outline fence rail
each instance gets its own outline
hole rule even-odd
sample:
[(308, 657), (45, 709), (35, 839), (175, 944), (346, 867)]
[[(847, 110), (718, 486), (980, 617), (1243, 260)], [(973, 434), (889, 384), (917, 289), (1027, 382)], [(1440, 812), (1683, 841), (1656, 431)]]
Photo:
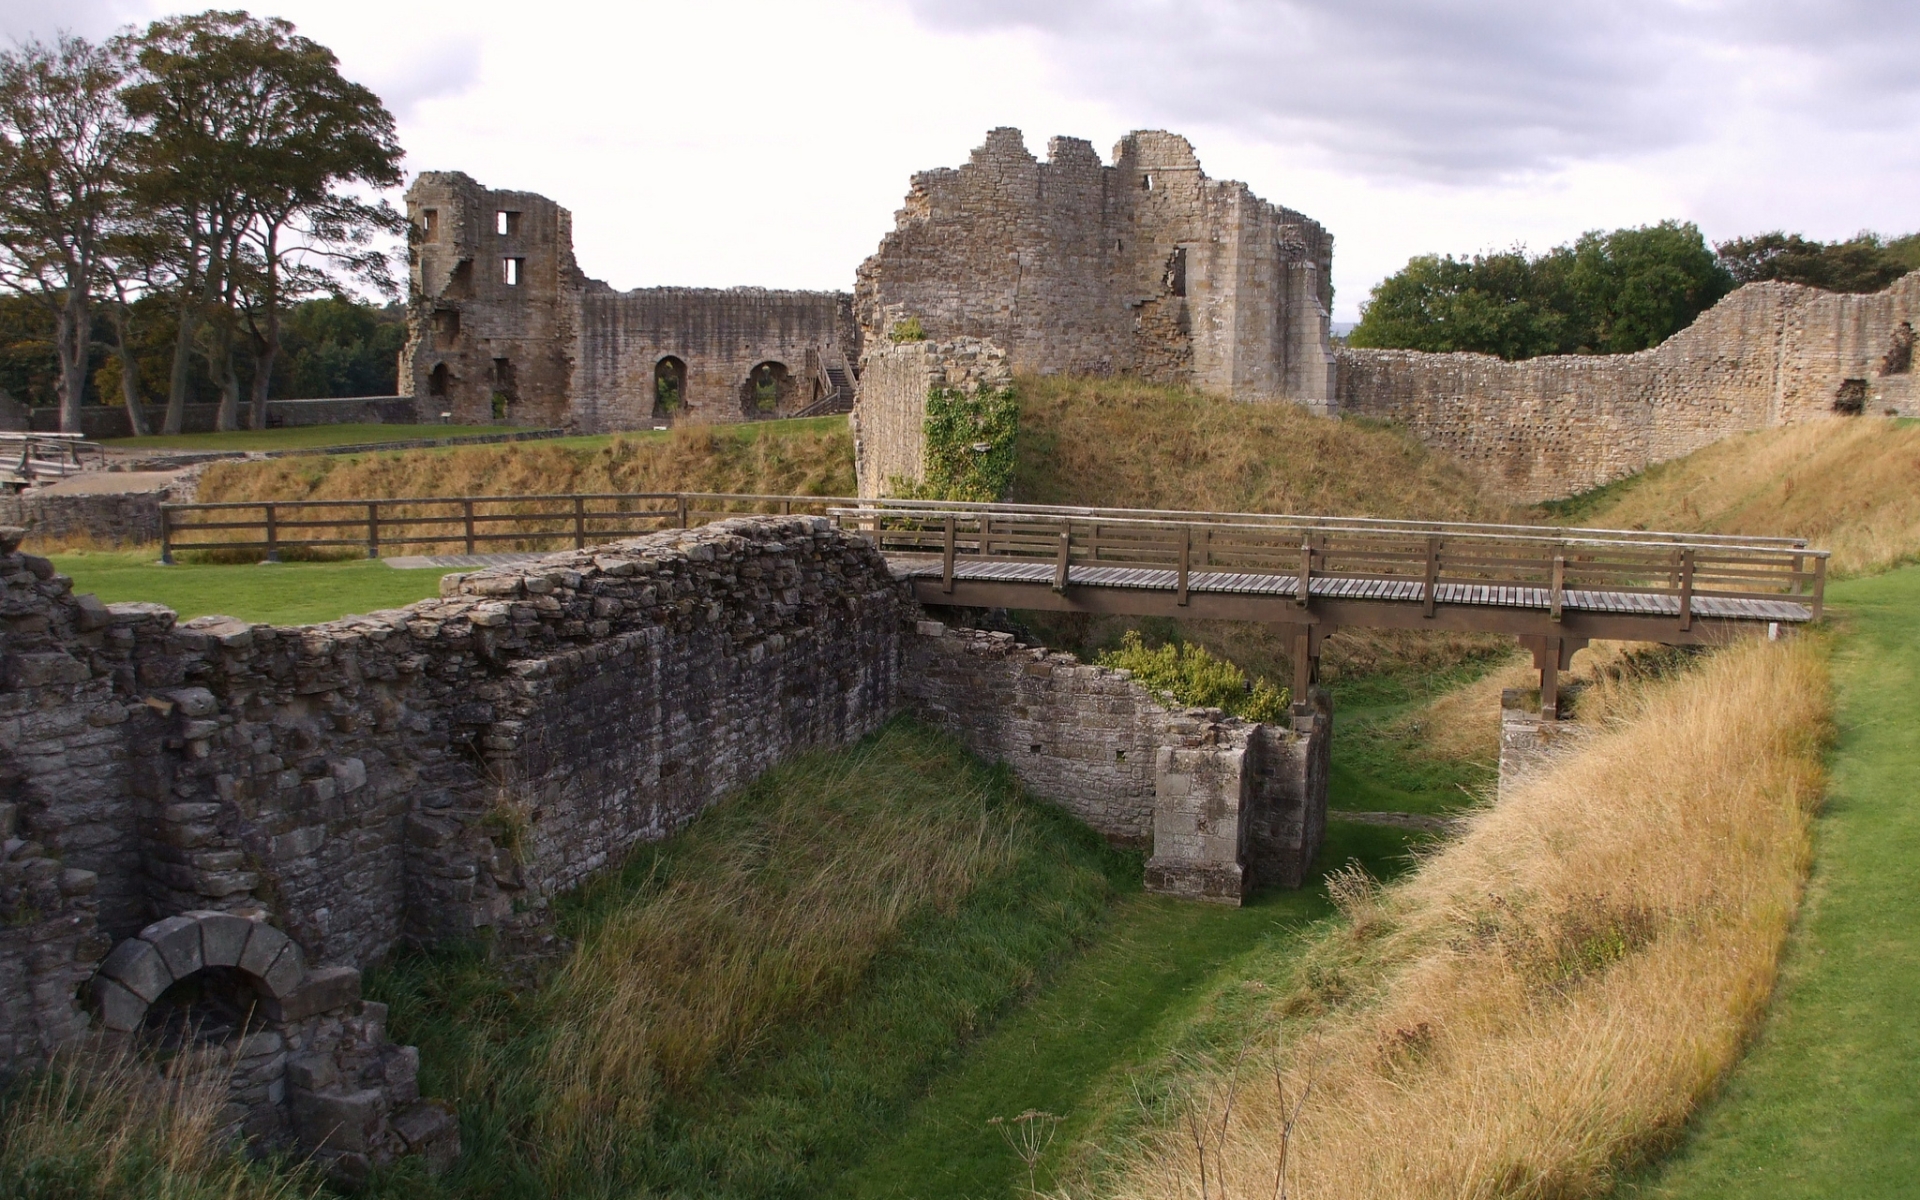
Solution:
[[(1439, 603), (1508, 604), (1548, 608), (1556, 622), (1569, 605), (1608, 612), (1672, 611), (1685, 630), (1696, 615), (1817, 620), (1822, 612), (1827, 554), (1802, 540), (1654, 532), (1238, 514), (1213, 514), (871, 501), (831, 510), (840, 525), (870, 537), (887, 554), (922, 560), (922, 575), (938, 574), (941, 591), (951, 595), (958, 579), (1034, 583), (1043, 567), (1055, 592), (1074, 586), (1172, 589), (1183, 606), (1192, 589), (1286, 596), (1303, 608), (1319, 596), (1420, 604), (1430, 617)], [(1786, 609), (1766, 602), (1797, 601)]]
[(160, 506), (161, 561), (172, 562), (177, 552), (259, 551), (270, 562), (289, 554), (359, 549), (372, 559), (394, 549), (474, 554), (507, 546), (526, 550), (574, 548), (751, 513), (824, 515), (833, 507), (859, 503), (848, 497), (657, 492), (291, 501), (219, 502)]
[(96, 470), (105, 465), (105, 449), (98, 444), (87, 440), (81, 434), (2, 432), (0, 436), (0, 483), (17, 486), (29, 486), (46, 479), (61, 479), (88, 469), (90, 465)]

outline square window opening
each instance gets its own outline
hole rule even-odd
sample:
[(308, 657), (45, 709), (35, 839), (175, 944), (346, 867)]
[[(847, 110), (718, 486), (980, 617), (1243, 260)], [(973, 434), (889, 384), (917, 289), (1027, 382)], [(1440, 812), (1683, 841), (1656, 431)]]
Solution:
[(514, 236), (518, 234), (521, 215), (520, 211), (500, 210), (496, 212), (496, 233), (501, 236)]

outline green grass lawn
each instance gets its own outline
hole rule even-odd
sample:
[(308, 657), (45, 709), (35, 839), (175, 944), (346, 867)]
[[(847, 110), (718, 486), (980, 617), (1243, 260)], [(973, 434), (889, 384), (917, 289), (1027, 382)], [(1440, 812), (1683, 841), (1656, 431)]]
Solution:
[(1907, 569), (1829, 585), (1828, 601), (1843, 613), (1845, 631), (1836, 652), (1840, 734), (1833, 756), (1829, 799), (1817, 826), (1816, 855), (1805, 908), (1794, 933), (1772, 1010), (1754, 1047), (1669, 1161), (1622, 1186), (1622, 1195), (1755, 1200), (1920, 1196), (1920, 769), (1920, 567)]
[[(1283, 958), (1310, 923), (1332, 912), (1322, 888), (1266, 891), (1238, 909), (1142, 894), (1135, 891), (1120, 900), (1092, 946), (1036, 997), (996, 1027), (948, 1071), (934, 1078), (898, 1133), (873, 1145), (863, 1160), (833, 1188), (834, 1196), (897, 1200), (958, 1200), (1026, 1194), (1025, 1168), (990, 1120), (1037, 1110), (1063, 1118), (1036, 1180), (1042, 1190), (1055, 1185), (1055, 1171), (1089, 1169), (1074, 1153), (1075, 1146), (1134, 1120), (1130, 1080), (1180, 1040), (1197, 1005), (1247, 957)], [(1357, 858), (1378, 876), (1390, 876), (1407, 864), (1408, 835), (1399, 831), (1335, 821), (1321, 863), (1337, 867)]]
[(279, 428), (260, 431), (247, 430), (173, 435), (162, 434), (106, 440), (105, 445), (113, 449), (155, 449), (212, 451), (314, 449), (358, 444), (509, 433), (521, 428), (513, 426), (349, 423)]
[(75, 593), (95, 593), (103, 602), (144, 601), (161, 603), (175, 609), (182, 619), (220, 613), (256, 623), (305, 624), (332, 620), (346, 615), (399, 607), (436, 595), (444, 569), (397, 570), (377, 561), (232, 565), (159, 565), (154, 550), (58, 553), (52, 556), (58, 570), (72, 577)]

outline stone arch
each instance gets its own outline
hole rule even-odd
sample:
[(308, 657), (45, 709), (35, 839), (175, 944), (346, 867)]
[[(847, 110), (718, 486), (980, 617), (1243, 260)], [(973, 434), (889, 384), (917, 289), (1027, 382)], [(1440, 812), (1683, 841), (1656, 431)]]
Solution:
[(157, 921), (115, 947), (94, 975), (91, 988), (93, 1004), (101, 1025), (112, 1032), (133, 1033), (145, 1026), (149, 1008), (175, 984), (207, 971), (230, 972), (249, 981), (270, 1007), (281, 1006), (301, 990), (309, 976), (299, 946), (280, 931), (263, 922), (219, 912), (195, 911)]
[(427, 382), (429, 396), (435, 398), (444, 398), (449, 394), (451, 373), (446, 363), (442, 362), (435, 365), (429, 373)]
[(743, 414), (747, 419), (769, 419), (791, 409), (793, 396), (797, 383), (786, 365), (776, 360), (767, 360), (754, 365), (741, 388), (741, 406)]
[(659, 359), (654, 368), (654, 397), (651, 417), (656, 421), (670, 421), (686, 409), (687, 366), (683, 359), (673, 355), (667, 355)]

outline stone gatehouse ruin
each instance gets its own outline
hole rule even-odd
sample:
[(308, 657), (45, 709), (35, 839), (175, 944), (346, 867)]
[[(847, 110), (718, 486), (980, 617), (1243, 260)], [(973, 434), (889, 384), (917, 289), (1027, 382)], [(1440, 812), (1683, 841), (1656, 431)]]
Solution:
[(1248, 401), (1282, 401), (1395, 422), (1524, 502), (1570, 495), (1690, 452), (1736, 432), (1839, 416), (1920, 414), (1912, 373), (1913, 324), (1920, 319), (1920, 276), (1911, 275), (1876, 296), (1836, 295), (1792, 284), (1743, 286), (1663, 345), (1634, 355), (1549, 357), (1510, 364), (1486, 355), (1335, 349), (1328, 336), (1333, 236), (1319, 222), (1256, 197), (1245, 184), (1208, 178), (1186, 139), (1163, 131), (1135, 131), (1118, 142), (1109, 166), (1084, 139), (1052, 138), (1044, 163), (1029, 153), (1018, 129), (993, 129), (965, 165), (916, 174), (894, 228), (856, 272), (852, 293), (656, 288), (619, 292), (584, 275), (573, 258), (570, 213), (536, 193), (490, 190), (461, 173), (423, 173), (407, 195), (414, 236), (410, 333), (400, 377), (429, 419), (569, 426), (590, 432), (845, 411), (857, 394), (885, 463), (910, 477), (919, 451), (894, 435), (918, 403), (893, 382), (869, 395), (863, 371), (904, 328), (939, 345), (989, 346), (1015, 372), (1126, 373)]

